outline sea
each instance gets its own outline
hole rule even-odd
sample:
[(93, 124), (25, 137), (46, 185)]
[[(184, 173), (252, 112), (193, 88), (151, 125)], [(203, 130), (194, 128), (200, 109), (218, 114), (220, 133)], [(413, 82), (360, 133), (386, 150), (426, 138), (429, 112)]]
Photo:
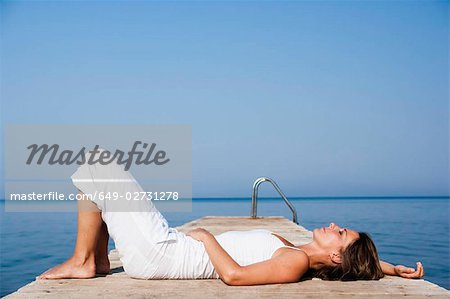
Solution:
[[(290, 198), (298, 213), (299, 224), (309, 229), (326, 226), (331, 222), (360, 231), (369, 232), (377, 246), (380, 258), (390, 263), (414, 266), (417, 261), (421, 261), (424, 266), (426, 274), (423, 278), (450, 290), (450, 269), (449, 208), (450, 199), (446, 197), (389, 197), (367, 198), (360, 197), (346, 198), (328, 198)], [(5, 212), (5, 202), (0, 200), (1, 235), (0, 260), (0, 295), (4, 296), (33, 281), (35, 277), (54, 265), (62, 262), (72, 254), (76, 235), (77, 220), (76, 213), (36, 213)], [(251, 209), (251, 198), (199, 198), (193, 199), (191, 212), (163, 213), (170, 225), (174, 227), (207, 215), (237, 216), (249, 216)], [(258, 202), (258, 216), (282, 216), (292, 219), (292, 213), (280, 198), (260, 198)], [(110, 249), (115, 246), (110, 241)]]

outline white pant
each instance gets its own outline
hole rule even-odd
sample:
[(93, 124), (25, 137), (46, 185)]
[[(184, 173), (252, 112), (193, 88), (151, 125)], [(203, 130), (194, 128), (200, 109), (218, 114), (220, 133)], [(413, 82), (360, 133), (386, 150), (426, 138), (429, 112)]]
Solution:
[(203, 244), (169, 226), (166, 220), (151, 201), (126, 201), (126, 192), (140, 192), (144, 191), (129, 172), (124, 171), (123, 167), (114, 163), (103, 165), (97, 163), (93, 165), (83, 164), (71, 177), (75, 186), (86, 195), (91, 196), (100, 192), (117, 192), (121, 197), (122, 211), (113, 208), (110, 201), (90, 198), (102, 212), (102, 219), (106, 224), (110, 235), (114, 241), (125, 271), (129, 275), (135, 278), (150, 279), (154, 278), (169, 279), (218, 278), (214, 270)]

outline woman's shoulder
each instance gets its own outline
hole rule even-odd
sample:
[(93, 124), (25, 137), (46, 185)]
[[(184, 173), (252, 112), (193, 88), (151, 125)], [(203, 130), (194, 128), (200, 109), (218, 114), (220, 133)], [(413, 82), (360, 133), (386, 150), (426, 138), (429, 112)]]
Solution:
[(309, 257), (304, 251), (299, 248), (291, 246), (282, 246), (275, 251), (272, 257), (272, 258), (276, 258), (282, 256), (283, 256), (291, 260), (294, 260), (300, 263), (302, 263), (307, 262), (309, 265)]
[(280, 247), (273, 256), (272, 259), (281, 265), (283, 265), (283, 267), (286, 271), (290, 271), (292, 275), (296, 276), (299, 280), (308, 270), (310, 264), (308, 255), (304, 251), (300, 250), (294, 250), (293, 248), (285, 247)]

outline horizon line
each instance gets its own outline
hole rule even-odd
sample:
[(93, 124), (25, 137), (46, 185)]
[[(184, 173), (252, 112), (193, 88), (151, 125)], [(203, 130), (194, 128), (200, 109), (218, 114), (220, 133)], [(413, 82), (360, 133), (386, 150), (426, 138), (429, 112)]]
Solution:
[[(287, 196), (288, 199), (324, 199), (328, 198), (339, 199), (364, 198), (371, 199), (396, 198), (400, 199), (401, 198), (449, 198), (450, 200), (450, 195), (436, 195), (432, 196), (420, 195), (419, 196), (415, 195), (410, 196), (406, 195), (396, 196), (370, 196), (362, 195), (360, 196)], [(229, 197), (225, 196), (209, 197), (205, 197), (192, 197), (192, 199), (244, 199), (251, 198), (251, 196), (237, 196)], [(266, 196), (264, 197), (258, 197), (258, 199), (273, 199), (278, 198), (283, 199), (278, 196)]]
[[(440, 195), (436, 196), (307, 196), (309, 197), (301, 196), (291, 196), (286, 198), (294, 200), (297, 199), (302, 199), (306, 200), (311, 199), (450, 199), (450, 195)], [(207, 199), (218, 200), (226, 199), (233, 200), (238, 200), (243, 199), (247, 200), (251, 199), (251, 196), (240, 197), (236, 196), (232, 197), (225, 197), (191, 197), (191, 200), (209, 200)], [(283, 199), (278, 196), (269, 197), (265, 196), (266, 197), (258, 197), (258, 199), (266, 200), (273, 199)], [(0, 201), (6, 201), (6, 198), (0, 198)]]

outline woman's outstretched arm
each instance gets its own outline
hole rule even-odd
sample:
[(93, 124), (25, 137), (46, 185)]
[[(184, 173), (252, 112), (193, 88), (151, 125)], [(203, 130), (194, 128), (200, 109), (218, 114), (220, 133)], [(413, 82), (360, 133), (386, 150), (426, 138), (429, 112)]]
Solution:
[(309, 268), (309, 261), (307, 256), (304, 252), (288, 250), (284, 253), (280, 254), (276, 257), (265, 261), (245, 266), (240, 266), (223, 248), (217, 241), (213, 235), (204, 229), (196, 229), (188, 233), (188, 235), (204, 243), (205, 248), (217, 273), (224, 282), (229, 285), (253, 285), (277, 283), (297, 282)]
[(395, 266), (389, 263), (382, 261), (380, 261), (380, 265), (384, 274), (388, 275), (399, 276), (406, 278), (422, 278), (424, 275), (424, 270), (423, 266), (421, 262), (417, 262), (417, 269), (411, 268), (401, 265), (397, 265)]

